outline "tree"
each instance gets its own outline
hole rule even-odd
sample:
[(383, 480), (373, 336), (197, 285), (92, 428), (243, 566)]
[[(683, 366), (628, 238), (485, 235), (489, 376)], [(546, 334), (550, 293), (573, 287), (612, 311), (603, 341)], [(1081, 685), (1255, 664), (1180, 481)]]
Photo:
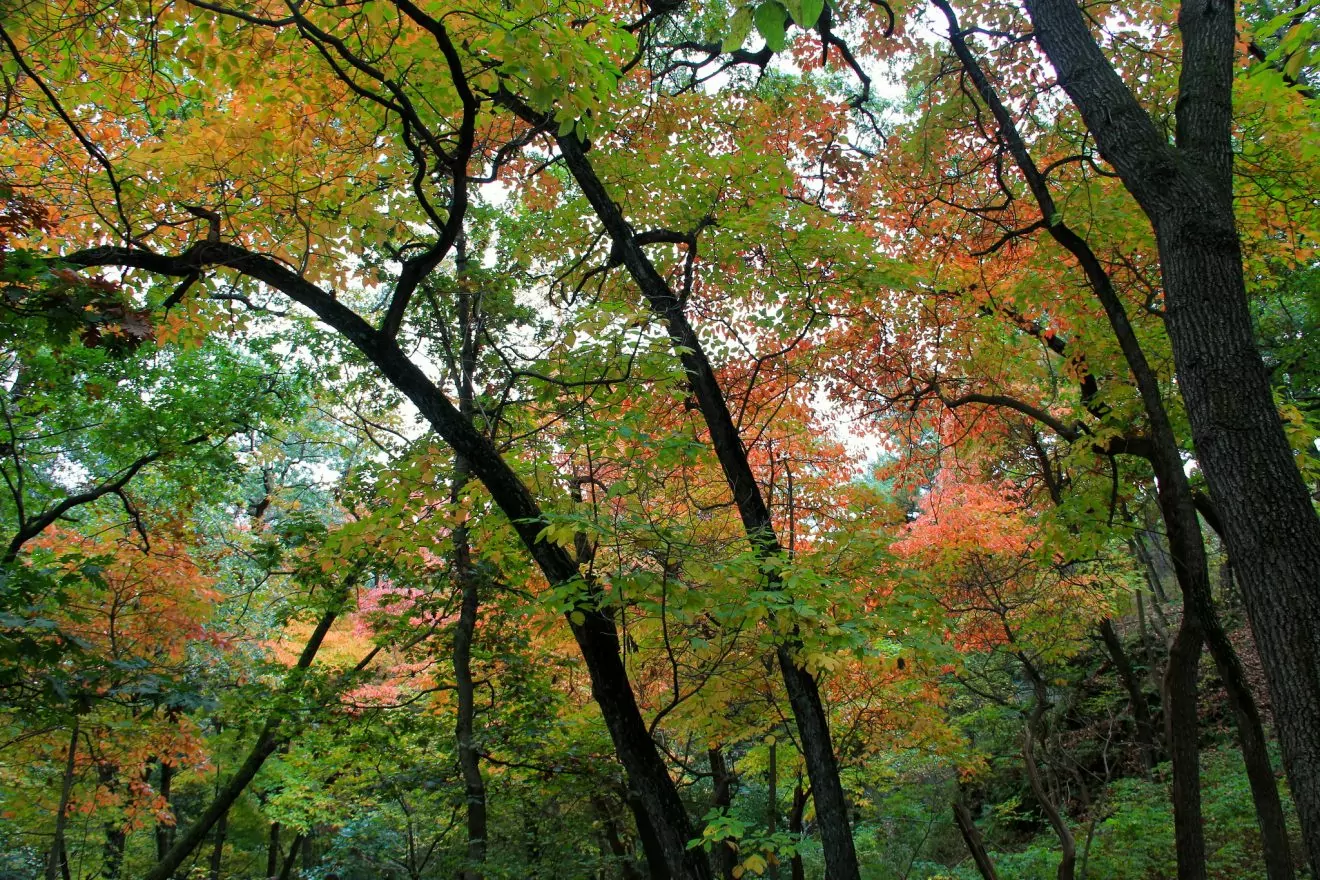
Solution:
[[(226, 848), (261, 848), (273, 874), (310, 870), (319, 852), (356, 871), (363, 840), (400, 874), (533, 872), (579, 842), (584, 866), (635, 874), (638, 846), (656, 876), (708, 878), (707, 847), (724, 873), (811, 869), (818, 839), (831, 877), (861, 877), (894, 781), (934, 767), (921, 802), (949, 804), (951, 732), (939, 730), (938, 676), (919, 668), (951, 631), (986, 637), (952, 600), (917, 626), (920, 597), (896, 591), (882, 550), (925, 495), (973, 473), (1012, 486), (1043, 524), (1031, 551), (969, 556), (946, 534), (944, 575), (985, 589), (1009, 583), (1031, 596), (998, 613), (1021, 662), (986, 666), (1030, 685), (1021, 786), (1034, 790), (1064, 844), (1079, 814), (1102, 815), (1041, 784), (1066, 737), (1051, 727), (1049, 674), (1034, 640), (1086, 604), (1064, 582), (1126, 541), (1131, 509), (1158, 495), (1186, 605), (1168, 687), (1182, 875), (1201, 876), (1196, 678), (1204, 638), (1231, 688), (1259, 805), (1275, 788), (1249, 689), (1218, 622), (1196, 507), (1217, 523), (1227, 510), (1197, 495), (1165, 332), (1156, 243), (1069, 108), (1051, 97), (1019, 8), (989, 7), (970, 28), (942, 3), (954, 57), (901, 33), (889, 7), (857, 2), (602, 6), (589, 0), (440, 3), (126, 3), (86, 10), (33, 0), (0, 28), (5, 94), (0, 153), (12, 179), (1, 216), (14, 325), (43, 328), (29, 361), (78, 337), (89, 359), (204, 350), (226, 337), (304, 368), (318, 391), (273, 431), (248, 429), (217, 445), (246, 467), (246, 498), (207, 508), (225, 557), (214, 565), (242, 640), (268, 642), (284, 670), (235, 645), (206, 655), (272, 690), (215, 698), (262, 723), (235, 731), (228, 714), (195, 713), (225, 772), (156, 775), (180, 831), (161, 820), (154, 877), (167, 877), (209, 838), (213, 875), (226, 869)], [(129, 385), (91, 382), (88, 404), (33, 395), (25, 419), (60, 431), (10, 430), (32, 464), (8, 464), (18, 536), (69, 514), (142, 510), (127, 482), (168, 477), (197, 451), (183, 419), (166, 419), (144, 449), (115, 443), (146, 400)], [(1160, 9), (1139, 6), (1121, 58), (1147, 102), (1172, 80)], [(831, 437), (845, 414), (823, 391), (868, 410), (890, 462), (879, 485), (854, 483), (861, 457)], [(907, 48), (922, 92), (887, 109), (871, 92), (873, 64)], [(1271, 158), (1252, 168), (1263, 201), (1307, 205), (1299, 179)], [(1311, 74), (1296, 38), (1263, 36), (1264, 67), (1303, 83)], [(1262, 277), (1283, 277), (1297, 255), (1283, 237), (1246, 263)], [(97, 412), (117, 413), (88, 455), (70, 441)], [(1131, 668), (1104, 705), (1145, 704)], [(914, 110), (901, 140), (882, 137), (878, 119)], [(90, 493), (70, 493), (64, 459), (87, 470)], [(1265, 140), (1285, 127), (1274, 104), (1253, 128)], [(1268, 847), (1275, 880), (1290, 873), (1285, 843)], [(55, 749), (75, 773), (84, 750), (73, 738)], [(911, 859), (945, 835), (933, 816)], [(391, 738), (404, 747), (397, 762), (370, 759)], [(300, 443), (344, 450), (306, 459), (289, 450)], [(62, 594), (50, 579), (28, 591), (43, 601)], [(362, 809), (356, 824), (327, 791)], [(454, 710), (452, 737), (431, 715)], [(1064, 676), (1070, 700), (1090, 685)], [(52, 814), (78, 803), (76, 782)], [(603, 761), (609, 740), (625, 778)], [(1124, 645), (1105, 638), (1116, 668)]]
[[(1040, 133), (1029, 144), (1020, 130), (1029, 123), (1026, 113), (1014, 114), (991, 75), (1011, 81), (1021, 48), (1011, 42), (1000, 48), (999, 71), (988, 71), (968, 41), (979, 29), (960, 24), (950, 4), (938, 2), (961, 73), (951, 102), (965, 100), (974, 106), (964, 117), (977, 121), (982, 105), (995, 124), (993, 133), (976, 121), (965, 124), (969, 137), (981, 136), (995, 145), (995, 153), (977, 158), (955, 140), (953, 161), (969, 163), (965, 178), (927, 183), (930, 188), (949, 191), (940, 201), (967, 214), (945, 248), (965, 247), (962, 236), (980, 233), (986, 240), (968, 247), (982, 281), (946, 298), (976, 306), (983, 317), (1001, 313), (1060, 357), (1067, 357), (1078, 382), (1081, 421), (1071, 426), (1014, 393), (955, 392), (952, 377), (934, 371), (913, 380), (912, 400), (934, 397), (950, 408), (995, 404), (1019, 411), (1070, 442), (1086, 444), (1103, 453), (1135, 453), (1151, 460), (1178, 580), (1193, 613), (1184, 617), (1165, 688), (1174, 711), (1170, 725), (1178, 805), (1180, 862), (1188, 876), (1198, 876), (1205, 862), (1198, 803), (1195, 680), (1202, 641), (1207, 641), (1236, 707), (1244, 755), (1255, 792), (1273, 876), (1292, 876), (1286, 830), (1259, 716), (1240, 664), (1218, 620), (1211, 599), (1210, 577), (1191, 484), (1184, 471), (1179, 439), (1154, 360), (1162, 341), (1159, 328), (1143, 330), (1132, 316), (1151, 311), (1119, 286), (1141, 261), (1141, 236), (1080, 232), (1088, 221), (1075, 215), (1085, 204), (1076, 191), (1092, 184), (1066, 168), (1086, 161), (1086, 145), (1069, 138), (1068, 131)], [(1099, 302), (1136, 391), (1146, 425), (1134, 428), (1113, 387), (1117, 379), (1109, 373), (1087, 312), (1076, 315), (1062, 304), (1038, 300), (1013, 266), (1036, 255), (1023, 241), (1039, 230), (1070, 255)], [(1014, 164), (1038, 215), (1024, 215), (1022, 199), (1001, 172), (1004, 162)], [(1110, 246), (1137, 251), (1108, 262), (1100, 257), (1104, 237), (1119, 240)], [(1052, 480), (1044, 460), (1046, 483), (1058, 504), (1062, 480)], [(1034, 101), (1040, 86), (1028, 80), (1020, 99)], [(1033, 154), (1062, 155), (1043, 171)], [(1067, 202), (1056, 202), (1053, 192), (1072, 185)], [(1027, 316), (1048, 309), (1050, 326)], [(1123, 433), (1100, 442), (1090, 439), (1116, 429)], [(1060, 324), (1074, 331), (1067, 340), (1057, 331)], [(973, 357), (984, 358), (987, 344), (980, 344)]]
[(1158, 243), (1166, 300), (1166, 321), (1198, 456), (1222, 518), (1225, 540), (1241, 576), (1255, 635), (1264, 656), (1294, 799), (1302, 816), (1311, 864), (1320, 861), (1320, 759), (1312, 734), (1320, 720), (1320, 600), (1312, 587), (1320, 573), (1320, 524), (1285, 434), (1253, 336), (1232, 197), (1232, 105), (1236, 24), (1233, 3), (1187, 1), (1178, 12), (1184, 57), (1177, 98), (1176, 144), (1170, 146), (1100, 49), (1080, 9), (1068, 0), (1026, 3), (1038, 40), (1105, 157), (1151, 221)]
[[(573, 588), (580, 597), (568, 619), (592, 671), (596, 694), (649, 821), (656, 828), (669, 869), (674, 876), (706, 876), (704, 858), (685, 847), (691, 835), (688, 819), (670, 779), (646, 732), (621, 662), (616, 627), (595, 586), (581, 581), (577, 562), (566, 548), (545, 540), (542, 509), (493, 445), (469, 424), (447, 396), (400, 348), (397, 337), (419, 284), (448, 255), (460, 235), (468, 201), (469, 163), (479, 157), (497, 170), (527, 134), (508, 135), (498, 122), (477, 141), (477, 125), (487, 103), (474, 91), (473, 78), (492, 69), (483, 43), (475, 51), (412, 3), (402, 3), (387, 17), (446, 58), (445, 79), (427, 102), (446, 96), (433, 118), (406, 90), (423, 84), (402, 79), (412, 66), (405, 53), (395, 57), (398, 74), (380, 70), (364, 60), (377, 51), (369, 42), (391, 39), (389, 25), (360, 34), (368, 41), (354, 48), (334, 34), (341, 24), (312, 21), (299, 11), (279, 20), (244, 14), (212, 18), (212, 38), (232, 31), (249, 32), (294, 66), (282, 70), (282, 77), (298, 69), (317, 70), (315, 99), (322, 109), (353, 94), (394, 121), (398, 161), (411, 170), (417, 221), (429, 226), (435, 238), (407, 259), (379, 327), (374, 327), (317, 281), (340, 274), (311, 258), (315, 243), (306, 250), (308, 274), (302, 274), (260, 251), (266, 239), (253, 227), (255, 249), (223, 241), (222, 217), (209, 207), (179, 208), (209, 224), (204, 240), (168, 257), (131, 243), (137, 221), (125, 219), (126, 194), (105, 151), (111, 147), (90, 141), (51, 92), (44, 92), (52, 109), (105, 174), (120, 212), (119, 239), (131, 242), (125, 247), (107, 246), (70, 259), (82, 265), (113, 265), (181, 279), (180, 297), (202, 273), (227, 268), (248, 282), (267, 284), (307, 308), (358, 347), (383, 375), (410, 399), (491, 492), (552, 584)], [(171, 21), (137, 17), (137, 10), (122, 8), (116, 14), (116, 28), (141, 29), (172, 40), (189, 40), (191, 13), (177, 9)], [(581, 39), (567, 17), (554, 27), (583, 50), (579, 74), (593, 82), (611, 79), (612, 58)], [(448, 169), (450, 205), (444, 218), (432, 206), (431, 167)], [(322, 115), (324, 141), (303, 140), (299, 147), (346, 146), (361, 130), (334, 132), (337, 125)], [(230, 87), (248, 90), (239, 77), (202, 97), (203, 106), (233, 110)], [(45, 84), (8, 33), (4, 35), (10, 58), (39, 90)], [(521, 67), (510, 57), (514, 77), (528, 76), (533, 87), (545, 89), (545, 70)], [(172, 96), (156, 109), (167, 120), (177, 106)], [(283, 238), (282, 221), (266, 213), (275, 238)], [(572, 81), (569, 70), (551, 70), (551, 82)], [(336, 170), (341, 195), (356, 185)], [(196, 135), (196, 112), (179, 121)], [(613, 54), (630, 42), (624, 30), (610, 31), (621, 39)], [(392, 247), (386, 240), (377, 252), (384, 263)], [(276, 78), (279, 89), (293, 80)], [(366, 173), (372, 162), (357, 161)], [(477, 16), (471, 25), (487, 28)], [(56, 28), (69, 24), (55, 17)]]

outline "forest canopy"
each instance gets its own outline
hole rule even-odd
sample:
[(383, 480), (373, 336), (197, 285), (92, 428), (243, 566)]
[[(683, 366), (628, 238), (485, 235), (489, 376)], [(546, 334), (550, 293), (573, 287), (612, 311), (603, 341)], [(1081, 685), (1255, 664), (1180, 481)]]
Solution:
[(1320, 168), (1320, 2), (738, 0), (0, 0), (0, 878), (400, 878), (1111, 880), (1314, 877), (1320, 868)]

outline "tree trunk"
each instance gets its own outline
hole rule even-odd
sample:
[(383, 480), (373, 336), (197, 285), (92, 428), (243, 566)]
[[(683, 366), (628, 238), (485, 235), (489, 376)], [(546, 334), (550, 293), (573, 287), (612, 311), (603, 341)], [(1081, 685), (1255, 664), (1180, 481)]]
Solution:
[(1169, 653), (1163, 691), (1166, 739), (1173, 770), (1172, 799), (1178, 872), (1178, 880), (1207, 880), (1206, 857), (1200, 794), (1197, 694), (1197, 679), (1202, 646), (1202, 636), (1194, 614), (1186, 610)]
[(223, 857), (227, 834), (227, 828), (228, 810), (219, 819), (215, 826), (213, 847), (209, 862), (208, 880), (221, 880)]
[(61, 777), (61, 785), (51, 846), (46, 859), (45, 880), (55, 880), (68, 871), (65, 838), (69, 804), (71, 799), (75, 775), (77, 747), (80, 730), (80, 716), (74, 714), (72, 722), (69, 743), (66, 753), (65, 767)]
[(283, 863), (278, 875), (278, 880), (290, 880), (294, 868), (302, 851), (301, 846), (304, 840), (304, 833), (299, 832), (290, 843), (287, 855), (284, 859)]
[(961, 785), (958, 794), (952, 805), (954, 820), (983, 880), (998, 880), (993, 863), (990, 858), (970, 811), (962, 799)]
[[(768, 745), (767, 794), (767, 828), (769, 835), (773, 836), (777, 830), (779, 808), (777, 787), (778, 779), (777, 752), (777, 738), (772, 736)], [(778, 864), (771, 864), (767, 870), (771, 880), (778, 880)]]
[[(157, 861), (161, 860), (172, 844), (174, 835), (174, 825), (158, 819), (154, 831)], [(167, 809), (172, 809), (170, 804), (173, 772), (173, 768), (163, 757), (157, 761), (159, 769), (159, 785), (157, 790)]]
[(1241, 751), (1252, 794), (1262, 841), (1262, 852), (1269, 880), (1293, 880), (1294, 870), (1286, 819), (1269, 755), (1264, 729), (1254, 697), (1237, 653), (1219, 622), (1214, 608), (1206, 601), (1206, 607), (1198, 609), (1207, 646), (1222, 680), (1236, 723)]
[[(453, 531), (453, 579), (461, 591), (460, 615), (453, 631), (452, 659), (455, 673), (457, 703), (456, 732), (458, 757), (465, 790), (467, 817), (467, 864), (459, 873), (460, 880), (480, 880), (486, 855), (487, 821), (486, 790), (480, 766), (480, 757), (474, 741), (475, 689), (471, 668), (471, 650), (478, 609), (478, 579), (472, 565), (467, 526), (461, 525)], [(451, 500), (456, 503), (469, 474), (461, 457), (456, 461)]]
[[(803, 837), (805, 808), (808, 800), (808, 793), (804, 790), (800, 772), (799, 777), (793, 793), (793, 799), (789, 815), (788, 830), (799, 845)], [(800, 852), (795, 851), (791, 859), (791, 880), (805, 880), (805, 871), (803, 862)]]
[[(708, 758), (712, 773), (713, 783), (713, 797), (712, 806), (721, 812), (727, 814), (732, 802), (732, 778), (721, 749), (717, 746), (708, 750)], [(730, 842), (722, 842), (717, 845), (715, 859), (716, 868), (725, 880), (735, 880), (733, 872), (738, 863), (736, 850)]]
[[(464, 784), (467, 813), (467, 864), (459, 874), (459, 880), (481, 880), (487, 845), (487, 794), (474, 737), (475, 687), (471, 670), (471, 651), (479, 606), (478, 578), (472, 562), (468, 527), (464, 521), (453, 530), (452, 578), (461, 593), (460, 615), (453, 631), (452, 663), (454, 667), (457, 703), (456, 734), (459, 763)], [(471, 289), (468, 278), (468, 256), (465, 236), (461, 232), (456, 242), (456, 272), (459, 290), (458, 302), (459, 344), (457, 363), (458, 410), (462, 417), (472, 424), (475, 401), (474, 391), (480, 339), (477, 330), (480, 306), (477, 293)], [(471, 469), (462, 454), (456, 456), (449, 500), (457, 508), (463, 490), (471, 477)]]
[(486, 790), (480, 766), (480, 759), (474, 740), (475, 690), (470, 665), (472, 640), (477, 616), (478, 600), (477, 577), (472, 569), (466, 527), (461, 526), (454, 530), (454, 549), (455, 577), (462, 591), (460, 615), (453, 634), (453, 658), (458, 702), (456, 724), (459, 762), (465, 788), (467, 811), (467, 866), (460, 874), (460, 880), (480, 880), (486, 855), (487, 819)]
[(1320, 865), (1320, 674), (1320, 522), (1293, 458), (1253, 336), (1232, 201), (1231, 104), (1236, 28), (1231, 0), (1185, 0), (1178, 16), (1183, 47), (1175, 147), (1145, 112), (1104, 55), (1074, 0), (1025, 0), (1039, 42), (1100, 149), (1153, 224), (1159, 249), (1166, 299), (1166, 325), (1197, 454), (1225, 529), (1223, 537), (1236, 571), (1269, 683), (1279, 737), (1311, 864)]
[(652, 880), (670, 880), (671, 876), (663, 844), (640, 798), (634, 793), (630, 792), (627, 798), (627, 802), (634, 816), (639, 838)]
[(265, 877), (269, 880), (277, 880), (282, 853), (280, 841), (281, 833), (281, 826), (279, 822), (272, 822), (269, 827), (266, 867)]
[[(110, 821), (103, 824), (105, 839), (102, 849), (101, 877), (105, 880), (118, 880), (122, 870), (127, 836), (123, 825), (118, 821)], [(112, 791), (118, 788), (119, 767), (107, 761), (98, 765), (98, 779), (101, 785)]]

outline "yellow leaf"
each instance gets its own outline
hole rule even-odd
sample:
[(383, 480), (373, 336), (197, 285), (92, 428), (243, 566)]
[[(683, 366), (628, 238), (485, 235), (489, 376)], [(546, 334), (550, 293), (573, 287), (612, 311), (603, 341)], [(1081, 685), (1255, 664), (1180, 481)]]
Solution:
[(758, 875), (762, 874), (767, 866), (767, 861), (761, 854), (754, 854), (743, 860), (741, 867), (746, 871), (751, 871)]

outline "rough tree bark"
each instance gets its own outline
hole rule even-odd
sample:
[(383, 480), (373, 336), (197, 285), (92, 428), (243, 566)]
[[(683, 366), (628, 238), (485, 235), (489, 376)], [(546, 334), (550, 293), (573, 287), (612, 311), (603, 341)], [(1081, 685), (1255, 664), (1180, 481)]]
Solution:
[[(805, 808), (808, 801), (809, 793), (803, 786), (803, 781), (800, 773), (794, 789), (788, 820), (788, 831), (795, 841), (800, 842), (804, 831), (804, 822)], [(805, 880), (805, 869), (801, 853), (795, 850), (791, 858), (790, 867), (792, 880)]]
[[(164, 802), (167, 808), (172, 808), (170, 803), (173, 774), (173, 766), (162, 757), (157, 759), (159, 771), (159, 783), (157, 789), (157, 793)], [(154, 836), (158, 861), (162, 858), (173, 843), (175, 824), (158, 820), (154, 830)]]
[[(123, 823), (116, 819), (106, 822), (103, 826), (105, 838), (102, 849), (101, 877), (107, 880), (117, 880), (121, 872), (124, 858), (127, 836)], [(119, 766), (111, 762), (103, 762), (98, 765), (98, 782), (108, 790), (115, 791), (118, 787)]]
[[(471, 669), (471, 650), (478, 609), (478, 578), (472, 565), (467, 526), (461, 525), (453, 530), (453, 576), (461, 592), (459, 618), (454, 627), (452, 655), (458, 704), (455, 722), (459, 763), (464, 784), (467, 816), (467, 864), (460, 873), (460, 880), (480, 880), (486, 855), (487, 819), (486, 790), (480, 764), (480, 757), (474, 740), (475, 686)], [(466, 466), (460, 459), (455, 466), (451, 497), (456, 502), (468, 478)]]
[(639, 796), (634, 792), (629, 791), (625, 801), (633, 814), (644, 856), (652, 880), (670, 880), (671, 875), (667, 868), (663, 845), (651, 821)]
[(1200, 792), (1199, 742), (1194, 733), (1198, 730), (1197, 697), (1198, 673), (1203, 644), (1203, 637), (1195, 614), (1185, 612), (1170, 649), (1162, 686), (1166, 739), (1173, 771), (1171, 800), (1174, 812), (1174, 825), (1178, 880), (1206, 880), (1207, 872)]

